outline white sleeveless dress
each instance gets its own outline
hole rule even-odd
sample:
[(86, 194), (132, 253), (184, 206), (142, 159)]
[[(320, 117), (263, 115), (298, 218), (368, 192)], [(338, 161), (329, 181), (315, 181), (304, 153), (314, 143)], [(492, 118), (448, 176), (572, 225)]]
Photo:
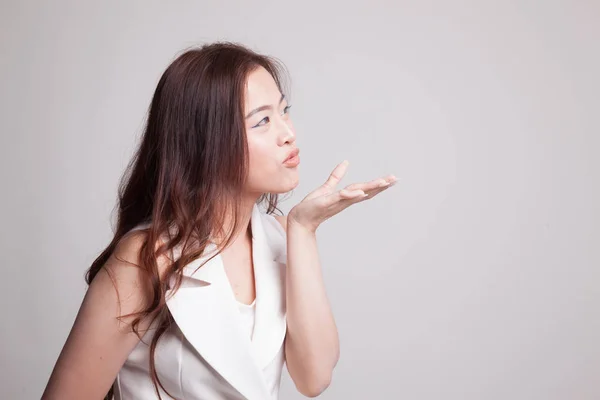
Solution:
[[(161, 383), (173, 397), (183, 400), (277, 400), (282, 370), (285, 361), (284, 340), (286, 331), (285, 310), (285, 268), (287, 263), (285, 231), (274, 216), (261, 212), (256, 204), (251, 216), (252, 243), (256, 293), (256, 298), (250, 306), (236, 301), (219, 254), (199, 269), (199, 265), (214, 253), (215, 245), (209, 245), (203, 256), (187, 265), (183, 270), (184, 277), (180, 289), (168, 300), (167, 305), (176, 322), (160, 338), (155, 354), (155, 365)], [(118, 374), (114, 386), (115, 400), (149, 400), (158, 399), (149, 372), (149, 345), (155, 330), (150, 329), (128, 357)], [(171, 398), (159, 387), (162, 400)], [(144, 229), (148, 224), (139, 226), (133, 229)]]

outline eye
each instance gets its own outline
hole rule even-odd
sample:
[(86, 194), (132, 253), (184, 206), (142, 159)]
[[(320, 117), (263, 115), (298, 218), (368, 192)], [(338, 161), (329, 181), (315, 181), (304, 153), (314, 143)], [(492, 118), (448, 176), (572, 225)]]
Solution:
[(291, 108), (291, 105), (287, 105), (283, 110), (282, 116), (283, 115), (289, 113), (289, 109)]
[(253, 127), (253, 128), (261, 126), (263, 126), (268, 123), (269, 123), (270, 120), (269, 117), (266, 117), (262, 119), (259, 123), (254, 126)]

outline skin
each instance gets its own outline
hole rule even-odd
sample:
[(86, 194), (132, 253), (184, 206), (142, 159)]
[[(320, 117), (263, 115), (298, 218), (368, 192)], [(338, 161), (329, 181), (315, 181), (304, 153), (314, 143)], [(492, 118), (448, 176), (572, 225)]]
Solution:
[[(324, 287), (315, 234), (320, 224), (351, 205), (371, 198), (394, 184), (397, 179), (392, 175), (364, 183), (355, 183), (341, 190), (335, 189), (345, 173), (349, 163), (343, 162), (334, 169), (325, 183), (317, 188), (291, 209), (288, 215), (277, 218), (287, 232), (287, 247), (286, 300), (288, 328), (284, 346), (288, 371), (298, 390), (306, 396), (315, 397), (328, 387), (335, 366), (339, 358), (339, 344), (338, 333)], [(137, 311), (145, 301), (146, 288), (141, 284), (144, 280), (140, 269), (127, 263), (139, 264), (138, 254), (144, 239), (144, 232), (132, 232), (124, 237), (105, 266), (97, 275), (87, 291), (68, 337), (55, 365), (41, 400), (66, 400), (102, 398), (111, 386), (118, 372), (140, 339), (130, 329), (131, 318), (118, 321), (117, 316)], [(245, 98), (246, 130), (250, 159), (249, 176), (242, 200), (244, 205), (242, 229), (234, 235), (234, 241), (221, 254), (225, 270), (237, 299), (247, 304), (251, 303), (255, 297), (250, 228), (249, 224), (253, 206), (262, 193), (285, 193), (297, 187), (299, 180), (298, 167), (285, 167), (282, 162), (296, 146), (296, 136), (286, 103), (270, 74), (262, 68), (258, 68), (248, 76)], [(164, 258), (158, 258), (159, 271), (164, 271), (169, 262)], [(150, 323), (143, 320), (139, 327), (144, 331)], [(118, 261), (118, 256), (128, 262)]]
[[(287, 233), (286, 309), (288, 327), (285, 344), (286, 364), (291, 377), (299, 391), (306, 396), (315, 397), (324, 391), (330, 384), (333, 370), (339, 358), (339, 344), (338, 333), (324, 286), (315, 233), (320, 224), (350, 206), (371, 198), (393, 185), (397, 180), (392, 174), (369, 182), (352, 184), (339, 191), (336, 187), (345, 174), (349, 163), (345, 160), (334, 169), (325, 183), (306, 196), (301, 202), (292, 208), (287, 216), (277, 217)], [(252, 114), (246, 121), (247, 138), (250, 156), (250, 173), (247, 190), (246, 221), (249, 221), (253, 204), (261, 193), (285, 193), (296, 187), (299, 181), (298, 167), (288, 168), (281, 163), (296, 145), (296, 136), (286, 103), (270, 74), (262, 67), (249, 74), (246, 96), (246, 114), (258, 109), (264, 110)], [(231, 282), (245, 282), (236, 294), (239, 300), (248, 303), (252, 301), (254, 294), (251, 261), (246, 268), (237, 263), (235, 272), (226, 267)], [(240, 235), (246, 240), (234, 244), (230, 251), (248, 255), (251, 247), (249, 235)]]

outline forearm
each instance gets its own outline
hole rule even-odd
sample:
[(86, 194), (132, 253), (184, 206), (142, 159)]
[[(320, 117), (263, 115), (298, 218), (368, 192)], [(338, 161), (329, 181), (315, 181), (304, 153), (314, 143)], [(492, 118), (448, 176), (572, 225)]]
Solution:
[(332, 371), (339, 357), (339, 342), (337, 329), (325, 290), (319, 257), (315, 232), (289, 221), (287, 229), (287, 253), (286, 286), (287, 320), (288, 331), (286, 339), (286, 354), (288, 369), (297, 386), (303, 385), (308, 392), (321, 392), (329, 383)]

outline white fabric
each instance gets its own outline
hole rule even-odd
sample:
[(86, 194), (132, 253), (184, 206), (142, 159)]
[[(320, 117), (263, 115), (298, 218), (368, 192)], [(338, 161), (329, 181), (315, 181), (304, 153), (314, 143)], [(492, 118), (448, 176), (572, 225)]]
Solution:
[(254, 327), (255, 311), (256, 299), (249, 305), (245, 304), (241, 302), (238, 302), (238, 308), (240, 312), (241, 322), (243, 331), (246, 336), (252, 340), (252, 336)]
[[(276, 400), (278, 395), (282, 369), (285, 361), (283, 344), (286, 330), (285, 313), (285, 284), (286, 246), (285, 231), (274, 217), (260, 211), (255, 204), (252, 214), (251, 223), (256, 296), (255, 302), (250, 306), (241, 304), (236, 300), (224, 270), (220, 254), (198, 269), (199, 265), (213, 254), (214, 246), (209, 246), (204, 255), (186, 266), (181, 287), (166, 303), (176, 322), (161, 336), (155, 353), (156, 367), (160, 381), (168, 392), (178, 399), (195, 400)], [(131, 353), (120, 371), (114, 386), (116, 400), (139, 400), (158, 399), (149, 374), (149, 346), (154, 330), (149, 330)], [(163, 399), (169, 398), (164, 391), (159, 390)], [(133, 229), (140, 229), (145, 227), (141, 225)]]
[[(277, 399), (278, 395), (279, 383), (281, 378), (282, 366), (284, 362), (284, 351), (282, 347), (275, 358), (263, 369), (263, 373), (268, 386), (272, 391), (272, 399)], [(250, 305), (238, 302), (238, 308), (240, 312), (241, 322), (243, 333), (252, 341), (253, 331), (255, 323), (256, 305), (256, 298)], [(253, 351), (259, 351), (259, 349), (253, 346)]]

